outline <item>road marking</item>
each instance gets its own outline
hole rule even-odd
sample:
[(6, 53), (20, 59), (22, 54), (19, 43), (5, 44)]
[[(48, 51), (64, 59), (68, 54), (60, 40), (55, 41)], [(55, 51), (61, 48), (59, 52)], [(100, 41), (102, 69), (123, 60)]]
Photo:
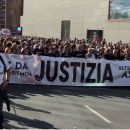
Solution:
[(85, 107), (98, 116), (108, 123), (113, 123), (107, 119), (97, 112), (88, 106), (86, 105), (84, 105)]

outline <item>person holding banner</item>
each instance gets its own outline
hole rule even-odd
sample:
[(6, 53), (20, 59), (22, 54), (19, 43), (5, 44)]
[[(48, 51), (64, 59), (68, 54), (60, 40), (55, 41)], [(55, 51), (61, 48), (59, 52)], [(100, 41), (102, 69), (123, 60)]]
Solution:
[[(6, 58), (5, 57), (0, 55), (0, 129), (3, 129), (3, 121), (4, 119), (2, 110), (3, 108), (3, 100), (7, 101), (6, 102), (8, 111), (10, 111), (10, 104), (9, 99), (7, 95), (7, 92), (5, 88), (8, 84), (9, 83), (10, 75), (10, 66)], [(5, 81), (4, 78), (4, 72), (5, 74)]]
[(70, 46), (68, 45), (66, 45), (63, 50), (63, 54), (62, 52), (61, 57), (70, 58), (71, 56), (70, 50)]

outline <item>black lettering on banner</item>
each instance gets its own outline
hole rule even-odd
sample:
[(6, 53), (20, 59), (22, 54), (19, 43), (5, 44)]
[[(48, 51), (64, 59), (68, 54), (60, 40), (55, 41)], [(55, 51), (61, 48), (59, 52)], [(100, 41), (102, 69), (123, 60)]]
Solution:
[(76, 77), (77, 71), (77, 67), (80, 67), (80, 62), (71, 62), (71, 66), (75, 67), (74, 68), (73, 73), (73, 82), (76, 82)]
[(84, 78), (85, 68), (85, 63), (82, 63), (81, 72), (81, 78), (80, 82), (84, 82)]
[(23, 72), (20, 72), (20, 75), (24, 76), (24, 71), (23, 73), (21, 73)]
[(69, 78), (69, 74), (64, 68), (65, 65), (68, 69), (69, 67), (69, 66), (68, 62), (65, 61), (61, 63), (60, 68), (61, 72), (65, 75), (65, 78), (64, 78), (61, 76), (59, 76), (60, 81), (62, 82), (66, 82)]
[(47, 61), (47, 67), (46, 76), (48, 81), (52, 82), (57, 78), (58, 68), (58, 61), (55, 61), (54, 74), (54, 76), (52, 77), (50, 77), (50, 61)]
[(20, 62), (16, 62), (16, 69), (21, 69), (22, 68), (22, 64)]
[(25, 76), (28, 76), (28, 72), (25, 72)]
[(127, 73), (126, 71), (121, 78), (125, 78), (123, 77), (128, 78)]
[(23, 70), (24, 69), (28, 70), (26, 63), (25, 63), (22, 69)]
[(97, 83), (100, 83), (101, 79), (101, 63), (98, 63), (97, 72)]
[(45, 61), (41, 61), (41, 66), (40, 73), (40, 77), (39, 75), (35, 75), (35, 79), (38, 81), (41, 81), (43, 79), (44, 75), (44, 73)]
[(119, 70), (122, 70), (120, 65)]
[(96, 67), (96, 63), (87, 63), (87, 67), (91, 67), (91, 69), (89, 73), (87, 78), (86, 79), (86, 83), (95, 83), (96, 81), (96, 79), (90, 79), (93, 72)]
[[(111, 68), (110, 64), (106, 64), (106, 65), (105, 69), (102, 83), (105, 83), (106, 80), (109, 80), (112, 84), (113, 82), (113, 77)], [(109, 74), (109, 76), (106, 75)]]

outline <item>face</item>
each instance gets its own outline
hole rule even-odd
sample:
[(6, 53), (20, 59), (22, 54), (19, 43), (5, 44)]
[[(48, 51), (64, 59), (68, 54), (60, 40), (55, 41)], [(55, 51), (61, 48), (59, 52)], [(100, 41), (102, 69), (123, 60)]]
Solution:
[(127, 55), (130, 55), (130, 49), (127, 49), (126, 52)]
[(39, 47), (39, 44), (38, 44), (34, 47), (37, 48)]
[(102, 53), (102, 57), (104, 57), (104, 53)]
[(117, 55), (117, 50), (114, 50), (113, 53), (113, 55)]
[(107, 50), (107, 54), (110, 54), (110, 50)]
[(43, 49), (43, 45), (40, 45), (39, 48), (41, 51)]
[(66, 47), (66, 52), (70, 51), (69, 50), (69, 47)]
[(88, 52), (91, 56), (93, 52), (91, 48)]
[(19, 47), (17, 47), (18, 50), (22, 50), (21, 49), (20, 45)]
[(78, 49), (80, 51), (82, 51), (82, 46), (79, 46)]
[(84, 50), (84, 46), (82, 46), (82, 52)]
[(46, 43), (46, 47), (49, 47), (49, 43)]
[(73, 51), (76, 51), (77, 49), (77, 47), (73, 48)]
[(25, 50), (25, 54), (29, 54), (29, 49), (26, 48)]
[(51, 49), (51, 53), (54, 53), (54, 49)]
[(13, 54), (16, 54), (17, 51), (14, 47), (13, 52)]

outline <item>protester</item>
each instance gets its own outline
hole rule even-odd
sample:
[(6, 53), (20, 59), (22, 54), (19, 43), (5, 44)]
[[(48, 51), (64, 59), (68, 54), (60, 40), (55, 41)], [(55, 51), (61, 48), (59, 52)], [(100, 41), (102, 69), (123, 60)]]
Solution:
[(93, 53), (93, 49), (91, 48), (89, 48), (88, 51), (89, 52), (85, 55), (86, 59), (91, 58), (91, 59), (95, 59), (95, 55)]
[(3, 53), (10, 54), (8, 53), (15, 54), (33, 55), (32, 54), (39, 56), (40, 55), (41, 56), (60, 57), (64, 57), (69, 58), (71, 57), (80, 58), (103, 59), (116, 61), (114, 60), (129, 60), (130, 54), (130, 43), (127, 43), (123, 44), (123, 42), (121, 40), (115, 44), (111, 42), (107, 42), (105, 38), (104, 37), (103, 41), (97, 41), (89, 39), (85, 40), (86, 39), (79, 39), (75, 38), (74, 40), (70, 39), (65, 39), (49, 38), (51, 39), (37, 37), (23, 36), (2, 36), (4, 35), (0, 36), (0, 53)]
[(4, 51), (7, 55), (9, 53), (12, 46), (11, 42), (10, 44), (9, 42), (6, 46), (5, 51)]
[(71, 56), (70, 50), (70, 46), (66, 45), (63, 50), (63, 54), (62, 52), (61, 57), (70, 58)]
[(30, 50), (31, 49), (27, 46), (25, 46), (24, 51), (23, 49), (22, 54), (27, 55), (31, 55)]
[(81, 44), (79, 44), (78, 47), (78, 51), (75, 52), (73, 56), (74, 57), (81, 58), (85, 58), (85, 53), (84, 52)]
[(21, 54), (21, 46), (19, 45), (17, 45), (17, 54)]
[(44, 53), (44, 47), (41, 43), (41, 46), (40, 44), (38, 48), (38, 44), (37, 46), (34, 50), (33, 54), (36, 55), (42, 55), (43, 57)]
[(17, 49), (14, 47), (12, 47), (9, 52), (9, 54), (17, 54)]

